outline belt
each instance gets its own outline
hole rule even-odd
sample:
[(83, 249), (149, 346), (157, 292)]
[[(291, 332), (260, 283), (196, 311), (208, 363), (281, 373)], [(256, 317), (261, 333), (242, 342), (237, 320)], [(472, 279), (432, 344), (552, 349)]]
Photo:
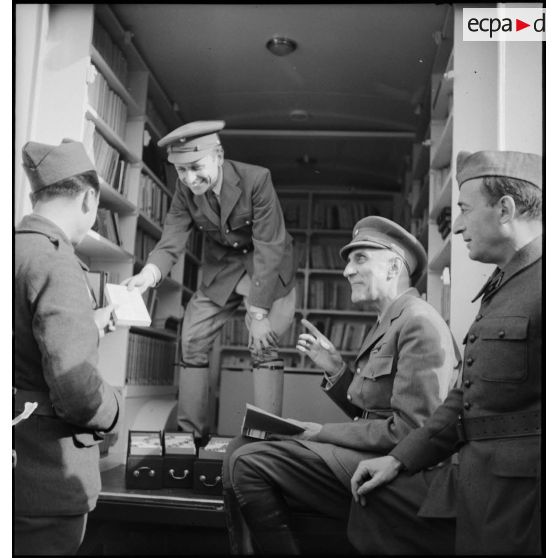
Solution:
[(57, 416), (52, 405), (48, 392), (28, 390), (25, 390), (13, 387), (14, 391), (13, 401), (16, 412), (19, 413), (23, 411), (26, 402), (37, 402), (38, 404), (37, 408), (33, 411), (34, 414), (44, 416)]
[(540, 411), (527, 411), (526, 412), (484, 416), (465, 419), (459, 415), (458, 428), (458, 434), (461, 442), (488, 439), (540, 435), (541, 433), (541, 418)]

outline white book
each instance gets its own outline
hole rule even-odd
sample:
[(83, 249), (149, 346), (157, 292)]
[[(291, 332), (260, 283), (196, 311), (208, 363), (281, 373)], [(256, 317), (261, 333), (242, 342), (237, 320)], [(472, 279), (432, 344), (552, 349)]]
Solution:
[(128, 290), (127, 286), (108, 283), (105, 286), (105, 293), (107, 301), (111, 304), (115, 305), (115, 309), (113, 315), (117, 326), (135, 326), (146, 327), (151, 324), (151, 318), (138, 288), (132, 290)]

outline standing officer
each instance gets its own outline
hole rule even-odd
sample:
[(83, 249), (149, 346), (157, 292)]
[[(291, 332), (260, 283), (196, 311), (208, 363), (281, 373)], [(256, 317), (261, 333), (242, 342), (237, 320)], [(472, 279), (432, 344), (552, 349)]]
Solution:
[(351, 242), (341, 249), (341, 257), (348, 260), (344, 273), (351, 286), (351, 300), (355, 303), (371, 303), (379, 316), (359, 351), (353, 366), (345, 363), (330, 341), (309, 323), (305, 322), (311, 333), (300, 334), (296, 348), (324, 370), (322, 386), (327, 394), (348, 416), (347, 422), (322, 424), (299, 422), (306, 429), (301, 435), (280, 441), (250, 443), (234, 450), (238, 442), (233, 442), (224, 464), (225, 503), (233, 547), (238, 545), (241, 522), (234, 512), (235, 503), (239, 506), (258, 551), (265, 553), (299, 553), (298, 543), (292, 531), (290, 511), (309, 512), (341, 521), (341, 536), (345, 535), (351, 500), (350, 485), (351, 474), (364, 456), (385, 455), (411, 430), (422, 425), (441, 403), (455, 383), (459, 358), (449, 328), (433, 307), (421, 299), (416, 289), (410, 288), (412, 278), (421, 277), (426, 261), (426, 254), (418, 241), (400, 226), (384, 217), (372, 216), (360, 220), (355, 226)]
[(23, 165), (30, 182), (33, 213), (24, 217), (15, 231), (14, 360), (15, 413), (19, 415), (27, 401), (38, 403), (38, 407), (28, 419), (18, 424), (14, 431), (17, 465), (14, 471), (14, 554), (76, 554), (82, 540), (88, 512), (94, 508), (100, 489), (99, 456), (98, 444), (103, 438), (103, 433), (115, 429), (119, 410), (119, 395), (115, 389), (102, 380), (97, 369), (99, 338), (110, 317), (111, 307), (94, 312), (83, 267), (73, 250), (94, 223), (99, 201), (99, 184), (97, 174), (81, 143), (65, 139), (58, 147), (29, 141), (23, 148)]
[[(457, 159), (457, 180), (460, 186), (459, 205), (461, 211), (454, 223), (454, 233), (463, 235), (471, 259), (498, 265), (492, 276), (474, 300), (482, 296), (480, 309), (466, 337), (462, 387), (451, 391), (445, 402), (423, 427), (412, 432), (384, 458), (362, 461), (351, 481), (354, 498), (367, 506), (353, 504), (349, 532), (352, 541), (362, 553), (416, 553), (419, 548), (427, 550), (432, 541), (425, 541), (421, 527), (425, 517), (456, 516), (456, 550), (458, 554), (541, 554), (540, 461), (542, 348), (541, 299), (542, 233), (542, 160), (538, 155), (507, 151), (481, 151), (473, 154), (460, 152)], [(427, 493), (422, 473), (411, 475), (450, 456), (458, 448), (458, 476), (452, 478), (450, 466), (440, 468)], [(366, 499), (365, 494), (385, 483), (390, 483), (377, 489)], [(397, 537), (401, 531), (407, 536), (403, 543)]]
[(208, 435), (209, 352), (220, 329), (244, 300), (246, 305), (246, 322), (250, 335), (250, 348), (253, 366), (255, 404), (277, 414), (281, 412), (284, 365), (277, 352), (277, 341), (293, 321), (295, 305), (295, 267), (292, 238), (286, 231), (282, 212), (268, 169), (226, 159), (217, 132), (224, 127), (224, 121), (197, 121), (182, 126), (161, 139), (157, 145), (167, 148), (169, 162), (175, 166), (179, 179), (161, 238), (139, 274), (125, 281), (130, 288), (136, 286), (142, 291), (157, 285), (184, 251), (194, 226), (205, 233), (201, 287), (193, 295), (186, 308), (182, 330), (182, 365), (179, 384), (178, 423), (181, 430), (194, 432), (196, 437), (204, 438)]

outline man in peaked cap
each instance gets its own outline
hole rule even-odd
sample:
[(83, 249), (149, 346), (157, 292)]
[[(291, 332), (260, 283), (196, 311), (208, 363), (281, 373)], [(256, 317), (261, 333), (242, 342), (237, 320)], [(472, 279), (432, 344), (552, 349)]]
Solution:
[(288, 328), (294, 319), (295, 299), (294, 283), (296, 270), (291, 236), (287, 233), (278, 197), (273, 187), (269, 169), (225, 159), (218, 133), (224, 126), (224, 121), (197, 121), (180, 127), (159, 141), (159, 146), (167, 148), (169, 162), (175, 166), (179, 179), (171, 206), (165, 221), (162, 237), (148, 258), (147, 263), (140, 273), (127, 281), (129, 287), (136, 286), (143, 290), (157, 285), (184, 251), (189, 237), (195, 227), (205, 235), (201, 285), (189, 301), (185, 313), (182, 331), (182, 365), (179, 384), (178, 425), (182, 430), (193, 432), (197, 439), (208, 435), (209, 352), (219, 331), (244, 300), (247, 308), (246, 322), (250, 335), (250, 348), (253, 366), (255, 404), (277, 414), (281, 413), (283, 386), (283, 360), (278, 357), (277, 340)]
[(94, 222), (99, 201), (99, 184), (96, 172), (81, 143), (65, 139), (59, 146), (33, 142), (26, 143), (22, 150), (23, 165), (30, 183), (33, 212), (22, 219), (15, 231), (14, 352), (14, 413), (19, 416), (28, 401), (39, 404), (29, 418), (15, 426), (14, 437), (17, 461), (14, 471), (14, 547), (16, 555), (52, 554), (59, 555), (76, 553), (82, 541), (88, 512), (94, 508), (100, 490), (99, 445), (104, 433), (114, 429), (119, 415), (119, 393), (103, 380), (97, 368), (99, 338), (109, 321), (112, 307), (94, 311), (86, 281), (85, 268), (74, 253), (74, 248), (83, 238)]
[[(471, 259), (497, 265), (494, 273), (473, 301), (482, 297), (478, 313), (465, 338), (464, 366), (461, 386), (451, 391), (445, 402), (422, 428), (413, 431), (384, 458), (362, 461), (353, 477), (352, 488), (354, 499), (349, 530), (350, 539), (360, 551), (367, 554), (432, 552), (435, 535), (425, 544), (421, 524), (433, 517), (456, 517), (455, 551), (459, 554), (541, 554), (540, 459), (542, 356), (541, 288), (542, 238), (542, 158), (535, 154), (506, 151), (481, 151), (476, 153), (459, 152), (457, 159), (457, 179), (460, 189), (458, 204), (460, 211), (454, 222), (453, 233), (463, 235)], [(455, 465), (442, 467), (426, 493), (422, 470), (451, 456)], [(403, 543), (385, 526), (396, 524), (407, 536)]]
[(280, 441), (248, 443), (236, 449), (243, 442), (232, 440), (224, 464), (223, 483), (231, 482), (242, 514), (248, 526), (257, 550), (263, 553), (298, 553), (300, 549), (293, 528), (291, 512), (302, 511), (335, 520), (333, 526), (321, 527), (339, 540), (346, 540), (346, 529), (351, 500), (350, 478), (359, 461), (367, 456), (385, 455), (413, 429), (421, 426), (442, 402), (457, 378), (459, 356), (448, 327), (436, 310), (421, 298), (411, 284), (425, 271), (426, 255), (419, 242), (399, 225), (383, 217), (371, 216), (361, 220), (355, 225), (352, 240), (341, 249), (340, 256), (348, 262), (343, 273), (351, 287), (351, 298), (354, 303), (367, 303), (376, 310), (378, 319), (362, 314), (373, 324), (353, 362), (345, 362), (331, 342), (308, 321), (301, 321), (310, 332), (299, 335), (297, 349), (324, 370), (322, 385), (324, 391), (348, 417), (346, 422), (326, 424), (299, 422), (305, 432)]

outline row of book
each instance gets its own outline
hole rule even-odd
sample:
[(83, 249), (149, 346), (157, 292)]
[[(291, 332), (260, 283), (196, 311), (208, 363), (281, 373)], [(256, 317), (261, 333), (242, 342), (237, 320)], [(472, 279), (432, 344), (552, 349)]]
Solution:
[(308, 202), (304, 199), (282, 199), (280, 200), (283, 212), (285, 223), (287, 228), (306, 228), (308, 220)]
[(93, 132), (93, 149), (95, 165), (98, 173), (105, 181), (109, 185), (125, 197), (128, 192), (126, 177), (130, 163), (123, 158), (119, 151), (110, 145), (96, 129)]
[(122, 246), (123, 242), (120, 229), (119, 218), (119, 214), (106, 208), (98, 208), (97, 213), (96, 220), (92, 228), (95, 231), (102, 236), (118, 246)]
[(153, 237), (145, 231), (138, 228), (136, 232), (134, 250), (134, 254), (136, 261), (143, 263), (146, 261), (149, 254), (153, 249), (157, 243), (157, 239)]
[(125, 137), (127, 117), (127, 105), (119, 95), (110, 88), (105, 78), (93, 64), (94, 74), (93, 81), (88, 84), (88, 97), (90, 105), (95, 109), (97, 113), (110, 128), (121, 138)]
[(326, 317), (321, 319), (312, 320), (313, 324), (329, 339), (337, 350), (344, 351), (358, 351), (361, 347), (367, 334), (372, 324), (368, 321), (350, 320)]
[(141, 211), (162, 227), (169, 209), (171, 200), (169, 195), (147, 174), (142, 172), (140, 175), (138, 209)]
[(166, 339), (149, 336), (133, 332), (129, 333), (126, 373), (126, 383), (134, 385), (172, 385), (174, 381), (174, 373), (176, 354), (176, 342), (170, 339)]
[(351, 230), (358, 221), (366, 216), (377, 215), (381, 213), (378, 208), (376, 200), (372, 201), (368, 200), (351, 201), (343, 200), (343, 204), (337, 200), (321, 200), (313, 206), (312, 228), (331, 230), (344, 229)]
[(345, 239), (327, 239), (327, 243), (319, 244), (313, 244), (310, 249), (310, 266), (314, 269), (342, 269), (345, 267), (345, 263), (342, 259), (339, 254), (340, 249), (350, 241), (350, 237)]
[(114, 42), (109, 34), (103, 26), (96, 20), (94, 25), (92, 41), (93, 45), (123, 84), (126, 85), (128, 76), (128, 63), (122, 51)]
[(313, 309), (345, 310), (349, 309), (354, 310), (359, 310), (351, 305), (351, 288), (348, 282), (344, 279), (339, 280), (323, 279), (313, 279), (310, 283), (308, 297), (308, 308)]

